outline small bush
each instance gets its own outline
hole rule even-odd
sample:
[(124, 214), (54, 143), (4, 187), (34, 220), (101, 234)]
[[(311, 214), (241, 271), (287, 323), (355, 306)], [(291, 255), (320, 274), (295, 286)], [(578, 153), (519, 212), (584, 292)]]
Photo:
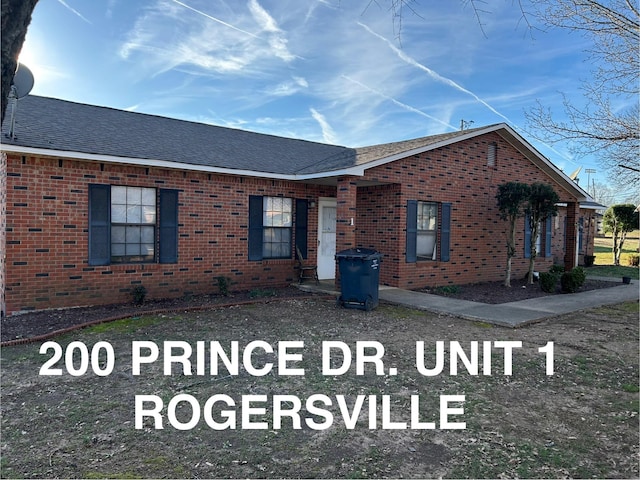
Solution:
[(539, 280), (540, 286), (543, 291), (549, 293), (555, 293), (557, 288), (557, 283), (559, 278), (559, 274), (551, 272), (541, 272)]
[(637, 267), (640, 266), (640, 255), (635, 254), (631, 254), (628, 258), (628, 265), (631, 266)]
[(132, 292), (133, 299), (135, 304), (139, 305), (143, 304), (146, 296), (147, 292), (146, 288), (142, 285), (137, 285), (137, 286), (133, 288)]
[(564, 273), (565, 269), (563, 265), (553, 264), (549, 270), (549, 273), (557, 274), (560, 275)]
[(224, 296), (228, 296), (229, 295), (229, 291), (230, 279), (226, 277), (222, 276), (217, 277), (217, 278), (219, 293)]
[(460, 292), (460, 287), (456, 285), (446, 285), (444, 286), (440, 286), (435, 288), (434, 291), (435, 294), (446, 296), (450, 295), (454, 295)]
[(584, 283), (586, 279), (586, 275), (584, 269), (581, 267), (576, 267), (569, 272), (563, 273), (561, 277), (561, 288), (564, 293), (575, 293)]

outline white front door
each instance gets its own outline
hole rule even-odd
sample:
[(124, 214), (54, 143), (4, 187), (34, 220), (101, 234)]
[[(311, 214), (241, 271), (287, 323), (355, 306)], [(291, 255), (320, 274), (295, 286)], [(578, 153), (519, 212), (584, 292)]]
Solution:
[(317, 270), (319, 279), (334, 279), (335, 275), (336, 231), (336, 210), (337, 206), (336, 199), (319, 199), (319, 206), (318, 233), (318, 247)]

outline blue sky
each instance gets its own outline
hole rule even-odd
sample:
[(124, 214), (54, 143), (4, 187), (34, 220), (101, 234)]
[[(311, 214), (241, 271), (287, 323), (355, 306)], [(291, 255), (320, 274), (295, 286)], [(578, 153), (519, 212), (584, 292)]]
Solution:
[[(34, 94), (309, 140), (354, 147), (401, 140), (460, 129), (460, 120), (473, 121), (472, 127), (507, 122), (568, 174), (579, 167), (597, 169), (590, 177), (604, 182), (604, 173), (591, 158), (573, 158), (564, 144), (551, 147), (534, 140), (527, 132), (524, 113), (539, 100), (561, 118), (563, 95), (581, 105), (581, 80), (588, 80), (592, 67), (583, 51), (590, 46), (582, 36), (562, 30), (528, 32), (516, 1), (490, 0), (483, 4), (482, 29), (469, 2), (420, 0), (414, 5), (419, 16), (405, 9), (400, 34), (387, 8), (389, 0), (189, 0), (39, 0), (19, 59), (35, 73)], [(586, 186), (587, 176), (583, 169), (581, 185)]]

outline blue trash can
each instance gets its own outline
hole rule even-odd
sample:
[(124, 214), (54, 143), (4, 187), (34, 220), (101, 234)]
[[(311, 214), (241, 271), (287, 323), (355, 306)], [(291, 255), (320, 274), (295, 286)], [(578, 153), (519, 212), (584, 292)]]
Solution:
[(347, 308), (355, 308), (369, 311), (378, 306), (379, 273), (382, 255), (374, 249), (360, 248), (342, 250), (336, 254), (335, 258), (338, 264), (340, 274), (341, 294), (336, 301), (340, 305)]

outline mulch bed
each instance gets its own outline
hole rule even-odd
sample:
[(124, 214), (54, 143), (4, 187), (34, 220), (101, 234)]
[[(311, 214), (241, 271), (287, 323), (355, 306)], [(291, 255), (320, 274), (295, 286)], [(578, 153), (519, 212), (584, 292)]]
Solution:
[[(512, 279), (511, 284), (511, 288), (505, 287), (502, 282), (487, 282), (468, 285), (421, 289), (420, 291), (433, 294), (488, 304), (499, 304), (553, 295), (563, 295), (559, 290), (555, 293), (548, 293), (543, 291), (537, 281), (532, 285), (527, 284), (526, 279)], [(596, 280), (587, 278), (587, 279), (579, 291), (588, 291), (603, 288), (607, 288), (622, 284), (616, 282)]]
[(200, 295), (160, 300), (146, 300), (141, 306), (133, 303), (45, 310), (22, 313), (2, 318), (0, 325), (0, 339), (2, 343), (19, 339), (28, 339), (46, 335), (80, 325), (118, 318), (131, 317), (161, 311), (175, 311), (201, 309), (205, 309), (223, 305), (232, 305), (252, 302), (266, 302), (276, 299), (300, 297), (307, 297), (311, 295), (294, 287), (268, 289), (258, 292), (235, 292), (226, 296), (213, 294), (209, 295)]
[[(311, 295), (294, 287), (271, 289), (260, 292), (265, 296), (256, 296), (254, 292), (235, 292), (227, 296), (217, 295), (204, 295), (164, 300), (147, 300), (142, 305), (122, 304), (29, 312), (3, 318), (0, 325), (0, 342), (5, 342), (44, 336), (83, 324), (151, 313), (155, 311), (173, 311), (203, 309), (224, 305), (307, 296)], [(419, 290), (428, 293), (484, 303), (497, 304), (551, 295), (541, 290), (539, 284), (527, 285), (525, 280), (513, 280), (511, 289), (504, 287), (501, 282), (490, 282), (445, 288), (427, 289)], [(587, 279), (580, 291), (584, 291), (615, 286), (614, 282), (601, 281)]]

